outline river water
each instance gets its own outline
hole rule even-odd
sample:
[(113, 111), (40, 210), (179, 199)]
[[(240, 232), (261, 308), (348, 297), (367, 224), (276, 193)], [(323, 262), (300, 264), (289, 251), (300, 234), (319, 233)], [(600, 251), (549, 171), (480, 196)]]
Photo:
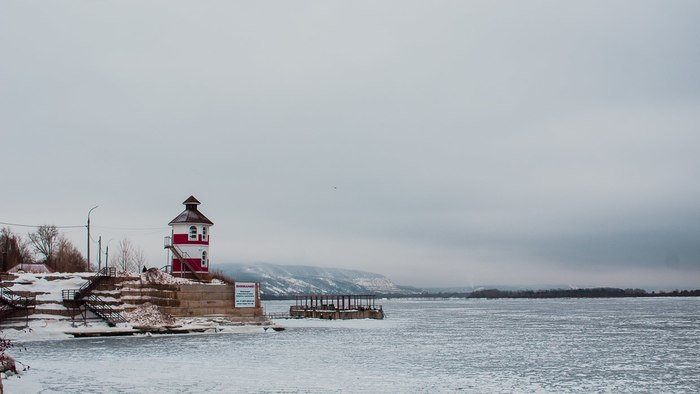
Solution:
[[(32, 369), (20, 379), (6, 381), (6, 387), (14, 392), (126, 392), (130, 393), (203, 392), (229, 393), (234, 392), (401, 392), (555, 392), (700, 392), (700, 298), (636, 298), (630, 299), (482, 300), (382, 300), (387, 317), (384, 321), (362, 320), (349, 321), (279, 320), (287, 329), (281, 332), (256, 330), (250, 333), (80, 339), (24, 343), (28, 351), (15, 355)], [(284, 311), (290, 302), (277, 301), (265, 303), (267, 312)]]

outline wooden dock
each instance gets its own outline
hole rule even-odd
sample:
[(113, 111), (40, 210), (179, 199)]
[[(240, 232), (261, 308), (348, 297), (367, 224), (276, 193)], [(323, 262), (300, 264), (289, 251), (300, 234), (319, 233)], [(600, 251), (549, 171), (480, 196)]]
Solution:
[(295, 304), (290, 307), (289, 316), (293, 318), (311, 318), (328, 319), (332, 320), (337, 319), (343, 320), (350, 319), (384, 319), (384, 313), (381, 305), (376, 305), (376, 295), (370, 294), (310, 294), (295, 296)]

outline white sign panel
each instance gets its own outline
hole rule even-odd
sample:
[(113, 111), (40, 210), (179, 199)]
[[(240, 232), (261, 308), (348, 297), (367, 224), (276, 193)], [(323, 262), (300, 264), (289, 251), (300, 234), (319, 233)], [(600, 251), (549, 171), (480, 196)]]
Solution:
[(256, 307), (256, 283), (235, 283), (235, 307), (239, 308)]

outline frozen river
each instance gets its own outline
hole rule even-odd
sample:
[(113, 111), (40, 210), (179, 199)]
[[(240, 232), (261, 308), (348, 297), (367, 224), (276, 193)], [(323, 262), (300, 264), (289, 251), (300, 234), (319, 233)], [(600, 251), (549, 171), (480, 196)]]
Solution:
[[(25, 344), (28, 351), (16, 354), (21, 361), (31, 366), (30, 372), (20, 379), (13, 378), (5, 382), (8, 392), (68, 393), (73, 392), (127, 392), (131, 393), (206, 392), (226, 393), (237, 392), (479, 392), (700, 392), (700, 298), (638, 298), (634, 299), (474, 300), (399, 300), (381, 301), (388, 317), (382, 321), (279, 320), (288, 330), (281, 332), (259, 330), (253, 333), (110, 338), (31, 342)], [(290, 302), (266, 302), (267, 312), (286, 310)]]

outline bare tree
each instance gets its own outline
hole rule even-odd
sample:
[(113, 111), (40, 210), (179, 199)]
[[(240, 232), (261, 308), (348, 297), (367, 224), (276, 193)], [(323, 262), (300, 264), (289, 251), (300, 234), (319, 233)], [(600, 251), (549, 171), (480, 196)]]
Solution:
[(135, 258), (134, 260), (135, 249), (131, 242), (126, 238), (122, 238), (119, 243), (117, 252), (114, 258), (116, 261), (116, 267), (120, 270), (124, 272), (135, 272)]
[(28, 234), (30, 241), (36, 253), (37, 253), (44, 257), (44, 261), (48, 266), (51, 262), (51, 260), (54, 256), (54, 251), (58, 244), (59, 240), (59, 234), (55, 225), (43, 225), (38, 228), (36, 232)]
[(144, 267), (145, 266), (145, 262), (146, 260), (143, 251), (140, 247), (136, 247), (134, 251), (134, 262), (137, 266), (137, 272), (140, 272), (143, 266)]
[(5, 227), (0, 230), (0, 270), (6, 271), (17, 265), (24, 263), (32, 263), (33, 259), (32, 254), (28, 246), (26, 241), (22, 239), (19, 235), (13, 234), (9, 227)]
[(122, 238), (119, 242), (117, 251), (110, 259), (119, 270), (125, 272), (139, 272), (144, 265), (146, 260), (141, 248), (132, 244), (130, 240), (126, 238)]
[(35, 233), (29, 233), (29, 238), (32, 246), (37, 254), (43, 256), (45, 264), (54, 270), (60, 272), (81, 272), (86, 270), (87, 266), (85, 259), (74, 245), (57, 230), (56, 226), (50, 225), (45, 225), (39, 227)]
[(56, 271), (63, 272), (82, 272), (86, 271), (87, 265), (87, 261), (72, 243), (67, 239), (61, 235), (59, 239), (52, 264), (52, 268)]

